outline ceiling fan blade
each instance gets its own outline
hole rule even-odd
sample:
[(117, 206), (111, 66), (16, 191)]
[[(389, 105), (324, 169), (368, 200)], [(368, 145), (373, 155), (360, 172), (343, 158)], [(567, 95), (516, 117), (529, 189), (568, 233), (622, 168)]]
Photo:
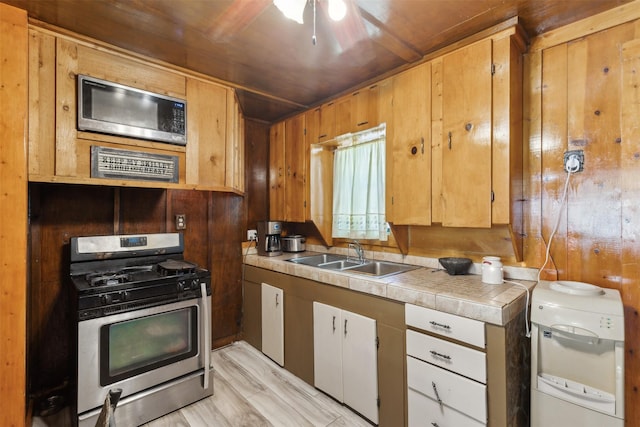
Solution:
[(334, 21), (329, 17), (328, 8), (328, 2), (324, 1), (318, 1), (324, 16), (333, 32), (335, 37), (343, 51), (349, 50), (360, 42), (369, 38), (369, 35), (363, 21), (358, 7), (353, 0), (345, 0), (347, 11), (345, 17), (340, 21)]
[(213, 21), (206, 31), (206, 34), (215, 41), (220, 42), (224, 42), (229, 40), (248, 26), (272, 4), (272, 0), (234, 0), (232, 4), (221, 14)]

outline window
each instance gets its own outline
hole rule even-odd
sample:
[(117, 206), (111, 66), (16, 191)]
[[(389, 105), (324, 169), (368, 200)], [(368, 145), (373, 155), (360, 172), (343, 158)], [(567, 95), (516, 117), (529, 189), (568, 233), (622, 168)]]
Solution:
[(333, 216), (332, 237), (338, 238), (387, 240), (387, 229), (385, 215), (385, 154), (386, 124), (379, 125), (381, 126), (354, 134), (347, 134), (336, 138), (339, 145), (334, 154), (333, 183)]

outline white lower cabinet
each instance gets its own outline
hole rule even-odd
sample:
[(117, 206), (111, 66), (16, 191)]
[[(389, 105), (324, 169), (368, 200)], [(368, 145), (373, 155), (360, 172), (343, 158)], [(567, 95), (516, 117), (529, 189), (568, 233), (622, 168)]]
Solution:
[(314, 345), (314, 386), (360, 413), (374, 423), (378, 425), (377, 333), (376, 320), (325, 304), (313, 302)]
[(262, 331), (262, 352), (281, 366), (284, 366), (284, 297), (283, 290), (265, 283), (261, 283)]
[[(444, 427), (485, 426), (488, 420), (487, 399), (487, 372), (485, 352), (464, 344), (470, 344), (484, 347), (484, 325), (480, 322), (420, 307), (406, 305), (406, 325), (450, 338), (454, 337), (461, 340), (459, 344), (424, 333), (408, 329), (406, 333), (408, 406), (408, 427), (431, 426)], [(463, 332), (470, 327), (476, 330), (475, 335)]]

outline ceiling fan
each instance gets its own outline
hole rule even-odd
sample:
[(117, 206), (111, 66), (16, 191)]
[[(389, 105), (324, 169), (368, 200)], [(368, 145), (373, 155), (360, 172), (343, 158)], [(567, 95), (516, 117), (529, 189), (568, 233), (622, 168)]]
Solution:
[(314, 45), (318, 42), (315, 29), (317, 17), (316, 12), (318, 8), (337, 41), (343, 51), (350, 49), (359, 42), (368, 38), (370, 38), (361, 15), (361, 11), (354, 0), (234, 0), (211, 24), (207, 32), (210, 38), (217, 42), (228, 42), (237, 34), (245, 29), (269, 7), (277, 7), (285, 17), (304, 25), (303, 17), (307, 7), (311, 7), (313, 11), (313, 33), (311, 41)]

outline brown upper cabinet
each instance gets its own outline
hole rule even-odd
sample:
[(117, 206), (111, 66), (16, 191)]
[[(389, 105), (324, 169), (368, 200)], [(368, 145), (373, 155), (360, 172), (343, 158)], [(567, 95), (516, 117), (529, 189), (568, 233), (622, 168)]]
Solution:
[(332, 140), (336, 135), (336, 116), (335, 103), (332, 101), (307, 112), (307, 137), (310, 143), (318, 143)]
[(306, 179), (309, 147), (306, 141), (305, 128), (305, 114), (302, 113), (273, 125), (270, 130), (270, 219), (275, 220), (293, 222), (305, 222), (307, 215), (308, 180)]
[[(330, 126), (325, 121), (334, 116), (334, 137), (387, 122), (387, 219), (395, 225), (424, 226), (439, 223), (446, 227), (488, 228), (494, 225), (515, 225), (512, 229), (517, 233), (518, 211), (522, 196), (522, 55), (525, 46), (519, 27), (512, 27), (487, 37), (477, 37), (448, 49), (424, 62), (396, 75), (306, 112), (307, 127), (310, 137), (305, 141), (296, 117), (273, 126), (271, 144), (279, 144), (277, 127), (286, 126), (285, 151), (308, 168), (301, 179), (299, 167), (287, 160), (285, 177), (292, 181), (282, 199), (287, 212), (274, 217), (274, 205), (271, 211), (273, 219), (297, 220), (311, 220), (330, 237), (331, 201), (315, 192), (328, 193), (330, 184), (332, 135), (319, 130)], [(318, 207), (306, 205), (306, 215), (298, 217), (293, 214), (303, 193), (306, 200), (321, 203)], [(278, 185), (272, 181), (271, 191), (279, 191)], [(304, 146), (304, 155), (294, 151)], [(272, 169), (272, 178), (279, 179)], [(309, 146), (317, 148), (309, 153)]]
[(387, 191), (391, 194), (387, 200), (387, 220), (396, 225), (431, 225), (431, 63), (427, 62), (401, 73), (393, 78), (393, 118), (387, 132), (387, 149), (392, 155), (386, 158), (392, 162), (387, 169)]
[(351, 106), (352, 110), (351, 117), (352, 118), (351, 131), (357, 131), (364, 130), (379, 125), (378, 110), (378, 100), (379, 88), (377, 84), (375, 84), (368, 87), (360, 89), (352, 94)]
[(440, 136), (434, 129), (433, 138), (439, 138), (439, 156), (434, 156), (434, 165), (440, 156), (439, 170), (441, 179), (439, 189), (433, 186), (434, 203), (439, 205), (432, 218), (432, 222), (441, 222), (442, 226), (488, 228), (495, 224), (513, 224), (521, 198), (522, 156), (522, 64), (523, 43), (514, 28), (454, 51), (437, 60), (436, 73), (432, 74), (439, 96), (433, 98), (434, 104), (441, 100), (437, 110), (442, 112), (442, 131)]
[[(31, 28), (29, 35), (29, 181), (173, 188), (188, 188), (242, 192), (244, 188), (243, 169), (243, 134), (239, 127), (243, 122), (233, 90), (182, 70), (168, 68), (127, 53), (66, 36), (61, 37), (50, 31)], [(77, 130), (77, 77), (79, 73), (139, 89), (183, 99), (187, 101), (187, 145), (184, 146)], [(92, 147), (126, 150), (133, 153), (169, 156), (178, 160), (178, 183), (124, 179), (109, 179), (92, 176)]]

